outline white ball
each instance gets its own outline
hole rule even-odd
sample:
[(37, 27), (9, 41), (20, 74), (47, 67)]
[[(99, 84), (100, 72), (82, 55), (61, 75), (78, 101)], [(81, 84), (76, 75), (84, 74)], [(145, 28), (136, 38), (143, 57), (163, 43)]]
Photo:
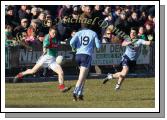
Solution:
[(63, 56), (59, 55), (58, 57), (57, 55), (56, 62), (57, 64), (61, 65), (63, 62)]

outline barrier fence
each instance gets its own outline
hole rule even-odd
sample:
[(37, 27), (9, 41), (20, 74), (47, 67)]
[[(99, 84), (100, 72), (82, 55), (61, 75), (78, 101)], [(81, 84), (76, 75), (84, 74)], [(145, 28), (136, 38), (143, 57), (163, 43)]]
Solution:
[[(29, 67), (33, 66), (42, 54), (42, 49), (36, 48), (31, 51), (25, 48), (18, 46), (10, 46), (5, 48), (5, 69), (9, 71), (15, 69), (20, 69), (25, 67)], [(99, 50), (95, 48), (92, 57), (92, 66), (100, 66), (101, 71), (105, 71), (105, 70), (107, 67), (115, 65), (115, 66), (119, 65), (121, 58), (121, 57), (125, 50), (125, 47), (123, 47), (119, 44), (102, 44), (102, 46)], [(142, 46), (140, 50), (140, 54), (138, 59), (137, 61), (137, 65), (141, 71), (142, 69), (148, 73), (150, 73), (154, 74), (155, 66), (155, 46), (153, 45), (149, 46)], [(63, 65), (63, 67), (69, 68), (68, 69), (77, 67), (75, 61), (74, 62), (75, 55), (74, 51), (73, 53), (70, 46), (68, 45), (62, 45), (61, 48), (59, 48), (57, 49), (58, 53), (58, 55), (63, 55), (65, 59), (65, 63)], [(6, 72), (6, 76), (8, 76), (7, 74)]]

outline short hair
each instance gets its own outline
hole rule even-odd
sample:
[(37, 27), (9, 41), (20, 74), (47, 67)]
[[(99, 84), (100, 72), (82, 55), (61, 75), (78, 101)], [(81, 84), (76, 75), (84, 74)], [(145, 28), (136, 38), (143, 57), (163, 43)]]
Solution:
[(55, 26), (53, 26), (49, 28), (49, 31), (53, 30), (57, 31)]
[(138, 31), (136, 27), (131, 27), (130, 31), (131, 30), (135, 30), (137, 32)]
[(21, 23), (27, 21), (28, 23), (28, 19), (26, 18), (22, 18), (21, 21)]
[(31, 13), (35, 11), (38, 12), (38, 8), (34, 7), (31, 9)]
[(14, 10), (14, 7), (10, 5), (9, 5), (6, 10), (7, 11)]

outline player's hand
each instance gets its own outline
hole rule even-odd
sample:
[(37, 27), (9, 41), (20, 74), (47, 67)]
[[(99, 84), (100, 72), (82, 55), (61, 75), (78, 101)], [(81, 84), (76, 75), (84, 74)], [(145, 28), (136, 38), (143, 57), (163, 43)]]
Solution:
[(153, 40), (153, 36), (152, 35), (148, 35), (147, 37), (149, 41), (152, 41)]

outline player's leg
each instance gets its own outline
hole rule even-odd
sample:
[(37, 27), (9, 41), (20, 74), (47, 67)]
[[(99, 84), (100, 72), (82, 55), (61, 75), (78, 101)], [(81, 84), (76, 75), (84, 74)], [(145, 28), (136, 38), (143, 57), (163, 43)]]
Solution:
[(85, 67), (81, 66), (80, 69), (79, 77), (74, 90), (73, 94), (75, 98), (76, 99), (75, 95), (76, 96), (78, 96), (79, 100), (83, 100), (83, 90), (85, 82), (85, 80), (88, 74), (89, 69)]
[[(103, 84), (107, 83), (108, 81), (114, 78), (117, 79), (122, 79), (120, 78), (121, 76), (123, 71), (119, 72), (117, 72), (114, 74), (108, 73), (107, 77), (103, 79)], [(121, 61), (120, 66), (127, 66), (128, 62), (127, 56), (126, 58), (124, 55)], [(122, 68), (122, 70), (123, 70), (123, 69)]]
[(49, 67), (57, 74), (58, 74), (58, 83), (59, 81), (58, 89), (63, 92), (65, 92), (69, 90), (71, 88), (65, 87), (64, 82), (64, 73), (61, 66), (54, 61), (54, 62), (51, 63)]
[(118, 73), (112, 74), (112, 78), (118, 79), (121, 75), (121, 72), (116, 72)]
[(81, 66), (80, 69), (79, 77), (77, 82), (76, 85), (77, 86), (81, 85), (86, 77), (88, 73), (89, 69), (85, 67)]
[(135, 68), (136, 64), (136, 61), (127, 61), (127, 64), (124, 64), (124, 65), (119, 78), (115, 87), (115, 91), (116, 90), (120, 89), (120, 87), (122, 84), (125, 78), (129, 71), (130, 70), (133, 68)]
[(78, 92), (78, 100), (84, 100), (83, 97), (84, 85), (86, 80), (84, 80), (79, 91)]
[(55, 64), (55, 66), (52, 70), (56, 73), (58, 74), (58, 78), (59, 84), (64, 84), (64, 73), (61, 66), (57, 64), (56, 66)]
[(73, 97), (75, 102), (76, 101), (78, 97), (78, 100), (83, 100), (83, 90), (85, 82), (85, 80), (87, 76), (89, 69), (85, 67), (81, 66), (80, 69), (79, 77), (74, 90), (73, 93)]
[(24, 76), (27, 75), (36, 73), (43, 65), (45, 65), (46, 62), (47, 64), (48, 56), (46, 55), (42, 55), (38, 60), (36, 63), (36, 65), (31, 69), (27, 69), (27, 70), (16, 75), (13, 81), (14, 82), (16, 82)]
[(15, 84), (18, 80), (23, 78), (23, 76), (33, 74), (37, 72), (42, 66), (42, 64), (38, 64), (38, 62), (32, 69), (28, 69), (25, 71), (21, 72), (14, 77), (13, 81)]
[(121, 72), (118, 72), (113, 74), (109, 73), (108, 73), (107, 77), (103, 79), (103, 84), (104, 84), (109, 80), (114, 79), (112, 78), (119, 79), (120, 75), (121, 77)]
[(22, 74), (23, 76), (36, 73), (42, 66), (41, 64), (37, 64), (31, 69), (27, 69), (27, 70), (22, 72)]
[(120, 72), (118, 76), (113, 74), (113, 77), (118, 77), (118, 79), (117, 83), (115, 87), (115, 91), (116, 90), (120, 89), (121, 86), (123, 81), (124, 81), (125, 78), (129, 71), (129, 67), (127, 66), (123, 66), (123, 68), (121, 72)]
[(130, 69), (131, 71), (133, 67), (134, 69), (136, 65), (136, 61), (132, 61), (128, 60), (126, 61), (128, 62), (124, 63), (123, 68), (121, 72), (120, 76), (115, 87), (116, 90), (120, 89), (121, 86), (125, 78), (129, 71)]
[(83, 91), (86, 77), (87, 77), (89, 70), (90, 65), (91, 67), (91, 58), (92, 60), (91, 56), (84, 54), (77, 54), (75, 60), (76, 58), (76, 61), (80, 67), (80, 70), (78, 80), (76, 84), (75, 88), (73, 92), (73, 99), (75, 102), (78, 98), (78, 100), (83, 100)]
[(119, 79), (121, 77), (122, 71), (121, 72), (113, 73), (115, 74), (108, 73), (107, 77), (103, 79), (103, 84), (104, 84), (109, 80), (114, 79), (112, 78)]

